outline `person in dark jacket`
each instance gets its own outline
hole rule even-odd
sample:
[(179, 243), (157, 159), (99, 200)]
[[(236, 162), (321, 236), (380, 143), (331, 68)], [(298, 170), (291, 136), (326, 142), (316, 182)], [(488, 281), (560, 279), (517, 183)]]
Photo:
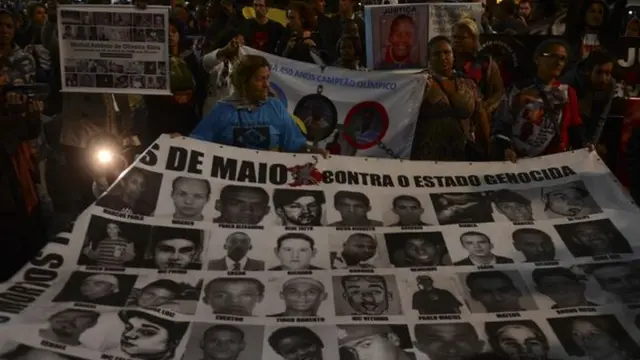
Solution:
[[(283, 34), (281, 39), (276, 48), (276, 54), (294, 60), (310, 63), (316, 62), (310, 53), (314, 52), (319, 58), (322, 53), (326, 54), (321, 36), (315, 31), (317, 28), (317, 19), (311, 7), (305, 3), (296, 1), (291, 3), (287, 14), (289, 19), (289, 23)], [(326, 56), (322, 60), (326, 63), (330, 60)]]
[(581, 61), (563, 76), (560, 81), (569, 85), (574, 89), (578, 98), (580, 114), (585, 128), (585, 137), (588, 142), (596, 145), (600, 144), (601, 135), (610, 110), (616, 87), (616, 81), (611, 75), (614, 67), (615, 57), (608, 53), (599, 50), (591, 52), (585, 60)]
[(611, 12), (605, 0), (571, 0), (567, 14), (565, 37), (570, 46), (572, 56), (569, 63), (574, 63), (586, 57), (590, 51), (601, 49), (612, 51), (611, 47), (616, 43), (616, 39), (620, 37), (622, 30), (625, 13), (627, 5), (627, 0), (617, 0)]

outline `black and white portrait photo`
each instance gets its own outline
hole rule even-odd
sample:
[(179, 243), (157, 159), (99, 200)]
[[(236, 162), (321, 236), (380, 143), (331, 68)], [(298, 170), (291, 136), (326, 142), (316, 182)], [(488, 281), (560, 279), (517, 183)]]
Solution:
[(568, 355), (593, 360), (607, 359), (630, 360), (640, 358), (640, 349), (614, 315), (597, 315), (595, 316), (576, 316), (560, 318), (555, 318), (547, 319), (557, 337)]
[(415, 353), (406, 350), (413, 349), (413, 346), (407, 325), (370, 325), (338, 325), (338, 343), (340, 354), (339, 360), (377, 359), (392, 360), (416, 360)]
[(509, 321), (489, 322), (485, 323), (485, 332), (489, 343), (496, 357), (500, 359), (519, 360), (525, 359), (546, 360), (556, 359), (550, 353), (550, 345), (547, 337), (537, 323), (531, 320), (516, 320), (514, 321)]
[(469, 298), (464, 300), (466, 300), (471, 311), (480, 313), (513, 312), (536, 310), (537, 307), (527, 287), (525, 282), (517, 271), (501, 271), (491, 270), (489, 271), (482, 271), (465, 274), (460, 274), (461, 279), (466, 286)]
[[(342, 226), (346, 227), (350, 226), (357, 227), (368, 227), (383, 226), (382, 222), (378, 220), (369, 218), (372, 209), (371, 200), (367, 195), (361, 192), (347, 191), (339, 191), (334, 194), (334, 208), (339, 214), (341, 220), (330, 223), (330, 226)], [(380, 209), (376, 209), (376, 213)]]
[(274, 250), (275, 257), (278, 259), (279, 265), (271, 267), (268, 270), (322, 270), (323, 268), (315, 265), (311, 262), (319, 261), (316, 257), (318, 251), (315, 240), (309, 235), (304, 233), (286, 233), (277, 238)]
[(450, 290), (439, 288), (435, 285), (432, 277), (428, 275), (417, 275), (416, 280), (418, 290), (413, 293), (412, 297), (411, 308), (416, 311), (421, 315), (444, 314), (459, 314), (463, 305)]
[(399, 291), (394, 276), (390, 275), (375, 275), (363, 274), (359, 275), (333, 276), (334, 300), (336, 315), (340, 316), (365, 315), (402, 315)]
[(171, 197), (174, 207), (173, 218), (179, 220), (202, 221), (204, 220), (203, 210), (205, 206), (210, 201), (211, 193), (211, 185), (209, 180), (191, 177), (179, 176), (173, 180), (171, 187)]
[(427, 267), (449, 265), (453, 264), (441, 232), (403, 232), (401, 233), (384, 233), (387, 250), (391, 263), (396, 267), (406, 268), (409, 267)]
[(469, 231), (462, 233), (459, 237), (460, 245), (467, 251), (468, 255), (467, 257), (455, 262), (454, 265), (462, 266), (481, 265), (506, 264), (515, 263), (512, 259), (503, 256), (497, 255), (493, 252), (494, 247), (493, 243), (487, 234), (477, 231)]
[(126, 306), (129, 307), (152, 308), (169, 310), (183, 314), (194, 314), (196, 310), (197, 305), (202, 286), (202, 280), (198, 280), (177, 275), (170, 278), (158, 278), (157, 276), (139, 277), (133, 290), (130, 294)]
[(618, 302), (630, 304), (631, 303), (640, 303), (640, 262), (637, 260), (628, 262), (610, 262), (581, 265), (584, 272), (594, 278), (603, 290), (615, 297)]
[(491, 202), (491, 199), (483, 193), (478, 192), (476, 193), (450, 193), (430, 194), (431, 199), (439, 224), (444, 225), (464, 223), (480, 223), (493, 222)]
[(585, 216), (602, 212), (602, 210), (591, 196), (585, 185), (582, 181), (575, 181), (569, 183), (548, 187), (541, 188), (541, 199), (544, 205), (544, 211), (549, 219), (569, 217), (576, 217)]
[[(254, 259), (249, 256), (249, 252), (256, 255), (260, 252), (252, 252), (252, 239), (246, 232), (238, 231), (230, 234), (226, 237), (223, 248), (226, 255), (220, 258), (215, 259), (208, 261), (208, 270), (229, 271), (261, 271), (265, 270), (265, 261)], [(217, 254), (221, 253), (220, 249), (212, 249)]]
[(190, 330), (190, 337), (182, 358), (187, 359), (222, 360), (253, 360), (262, 359), (262, 350), (264, 334), (264, 328), (260, 326), (225, 324), (193, 323)]
[(423, 218), (425, 211), (425, 207), (420, 200), (416, 196), (408, 195), (399, 195), (393, 197), (391, 201), (391, 211), (395, 216), (395, 220), (389, 223), (387, 226), (399, 227), (402, 226), (426, 226), (433, 225), (424, 221)]
[(82, 360), (82, 359), (65, 354), (55, 352), (48, 350), (37, 348), (22, 344), (13, 344), (8, 342), (3, 345), (2, 353), (0, 353), (0, 359), (5, 360)]
[(533, 270), (532, 277), (534, 283), (537, 291), (551, 299), (555, 304), (551, 306), (551, 309), (559, 309), (584, 306), (598, 306), (598, 304), (587, 300), (586, 291), (586, 278), (579, 276), (569, 269), (562, 267), (553, 267), (549, 268), (538, 268)]
[(441, 323), (419, 324), (414, 325), (415, 346), (417, 350), (427, 355), (430, 360), (472, 359), (477, 355), (483, 352), (486, 343), (480, 339), (476, 330), (472, 324), (467, 322), (457, 322), (455, 323)]
[(534, 262), (551, 261), (556, 260), (556, 248), (550, 235), (541, 230), (533, 228), (520, 228), (512, 232), (513, 247), (523, 255), (525, 262)]
[(86, 232), (85, 239), (80, 256), (78, 261), (78, 265), (83, 265), (113, 267), (123, 267), (132, 266), (136, 257), (144, 252), (146, 241), (150, 238), (151, 226), (114, 220), (95, 215), (92, 215), (89, 225)]
[(202, 302), (209, 307), (208, 313), (224, 315), (247, 316), (254, 316), (254, 310), (259, 303), (264, 299), (265, 289), (265, 285), (261, 280), (251, 277), (219, 277), (206, 282), (202, 296)]
[(388, 256), (386, 253), (386, 247), (381, 245), (377, 234), (367, 233), (352, 233), (347, 235), (336, 234), (330, 236), (330, 261), (332, 269), (367, 268), (388, 267)]
[(138, 215), (150, 216), (154, 213), (159, 193), (162, 178), (162, 174), (139, 168), (133, 167), (126, 172), (109, 190), (107, 193), (97, 200), (96, 205), (109, 209), (121, 212), (128, 212)]
[(203, 251), (203, 245), (205, 241), (206, 234), (203, 230), (188, 228), (166, 227), (156, 226), (152, 228), (151, 239), (144, 254), (144, 258), (140, 263), (139, 267), (163, 270), (179, 269), (186, 270), (194, 270), (202, 268), (201, 256)]
[(189, 322), (178, 322), (154, 316), (146, 312), (137, 310), (123, 310), (118, 313), (120, 319), (124, 325), (124, 330), (121, 334), (119, 351), (110, 351), (121, 356), (137, 359), (173, 359), (176, 351), (189, 326)]
[(582, 222), (554, 225), (561, 238), (573, 256), (578, 257), (596, 256), (601, 255), (627, 253), (632, 253), (632, 250), (627, 240), (609, 219), (602, 219)]
[(325, 286), (322, 282), (315, 278), (301, 276), (297, 277), (289, 278), (281, 284), (281, 289), (279, 289), (279, 299), (284, 302), (284, 310), (280, 312), (266, 315), (270, 317), (314, 317), (319, 316), (318, 311), (320, 307), (327, 299), (328, 295)]
[(515, 222), (527, 222), (534, 221), (532, 205), (530, 199), (518, 192), (506, 189), (503, 189), (490, 193), (490, 198), (497, 212), (504, 216), (508, 221)]
[(270, 210), (269, 201), (269, 194), (262, 188), (258, 187), (235, 185), (226, 185), (221, 189), (219, 197), (215, 203), (215, 210), (219, 212), (219, 216), (213, 219), (215, 223), (230, 224), (238, 224), (257, 225), (261, 223)]
[(128, 296), (134, 286), (137, 276), (124, 274), (95, 273), (79, 271), (75, 271), (71, 275), (59, 293), (54, 297), (53, 302), (80, 302), (108, 306), (124, 306)]
[[(270, 332), (267, 338), (268, 349), (264, 349), (267, 354), (265, 358), (286, 360), (295, 359), (315, 360), (332, 359), (337, 359), (337, 354), (331, 353), (330, 342), (322, 337), (317, 331), (322, 329), (327, 330), (332, 330), (335, 338), (335, 328), (327, 327), (318, 327), (314, 328), (299, 326), (288, 326), (277, 328)], [(269, 352), (275, 354), (270, 356)]]
[(42, 339), (59, 343), (64, 345), (75, 346), (83, 345), (80, 341), (80, 336), (88, 329), (96, 325), (100, 314), (96, 311), (92, 310), (69, 308), (52, 314), (47, 320), (47, 326), (37, 332)]
[(326, 202), (324, 191), (312, 190), (284, 189), (275, 189), (273, 195), (273, 204), (276, 214), (280, 221), (280, 225), (287, 226), (323, 226), (324, 206)]

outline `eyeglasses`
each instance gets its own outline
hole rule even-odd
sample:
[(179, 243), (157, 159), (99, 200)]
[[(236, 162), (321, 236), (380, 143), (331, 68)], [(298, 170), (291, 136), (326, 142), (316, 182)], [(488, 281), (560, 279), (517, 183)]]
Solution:
[(563, 55), (555, 53), (543, 53), (542, 56), (543, 57), (552, 59), (558, 61), (566, 63), (568, 59), (569, 58), (565, 55)]

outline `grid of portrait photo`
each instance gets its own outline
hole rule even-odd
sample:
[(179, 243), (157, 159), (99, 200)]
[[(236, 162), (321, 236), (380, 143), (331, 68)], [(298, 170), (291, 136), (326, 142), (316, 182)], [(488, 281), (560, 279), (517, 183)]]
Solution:
[[(69, 88), (103, 88), (161, 90), (167, 88), (167, 73), (168, 65), (166, 61), (142, 61), (134, 59), (131, 54), (141, 49), (154, 53), (158, 51), (146, 49), (147, 45), (159, 45), (158, 49), (163, 49), (166, 42), (167, 17), (166, 13), (116, 12), (61, 10), (60, 27), (61, 31), (60, 40), (71, 44), (71, 41), (120, 44), (121, 48), (116, 51), (106, 49), (82, 52), (87, 58), (64, 58), (65, 87)], [(144, 57), (157, 58), (156, 54)]]
[(260, 186), (138, 165), (131, 168), (93, 205), (84, 220), (76, 224), (71, 241), (78, 246), (72, 265), (40, 296), (24, 319), (24, 330), (1, 348), (0, 359), (45, 357), (59, 359), (252, 359), (427, 360), (470, 359), (481, 353), (492, 359), (640, 359), (640, 261), (637, 238), (640, 210), (630, 203), (612, 209), (617, 192), (595, 192), (603, 178), (574, 176), (526, 186), (485, 187), (475, 191), (447, 191), (412, 188), (386, 189), (351, 186)]

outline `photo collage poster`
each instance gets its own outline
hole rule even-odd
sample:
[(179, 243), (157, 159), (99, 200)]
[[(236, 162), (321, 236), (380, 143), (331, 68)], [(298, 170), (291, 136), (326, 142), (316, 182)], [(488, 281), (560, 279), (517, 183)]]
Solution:
[(179, 60), (169, 57), (169, 48), (171, 41), (169, 27), (169, 8), (164, 6), (150, 6), (142, 11), (132, 6), (62, 5), (58, 7), (58, 32), (60, 48), (62, 83), (62, 92), (104, 93), (154, 95), (171, 95), (171, 73), (180, 72)]
[(238, 359), (443, 360), (490, 352), (506, 359), (564, 359), (569, 357), (631, 359), (640, 357), (640, 262), (637, 236), (639, 212), (596, 154), (584, 150), (510, 163), (441, 163), (341, 157), (322, 158), (225, 147), (189, 139), (162, 137), (93, 205), (78, 218), (69, 236), (57, 238), (0, 290), (0, 359)]

